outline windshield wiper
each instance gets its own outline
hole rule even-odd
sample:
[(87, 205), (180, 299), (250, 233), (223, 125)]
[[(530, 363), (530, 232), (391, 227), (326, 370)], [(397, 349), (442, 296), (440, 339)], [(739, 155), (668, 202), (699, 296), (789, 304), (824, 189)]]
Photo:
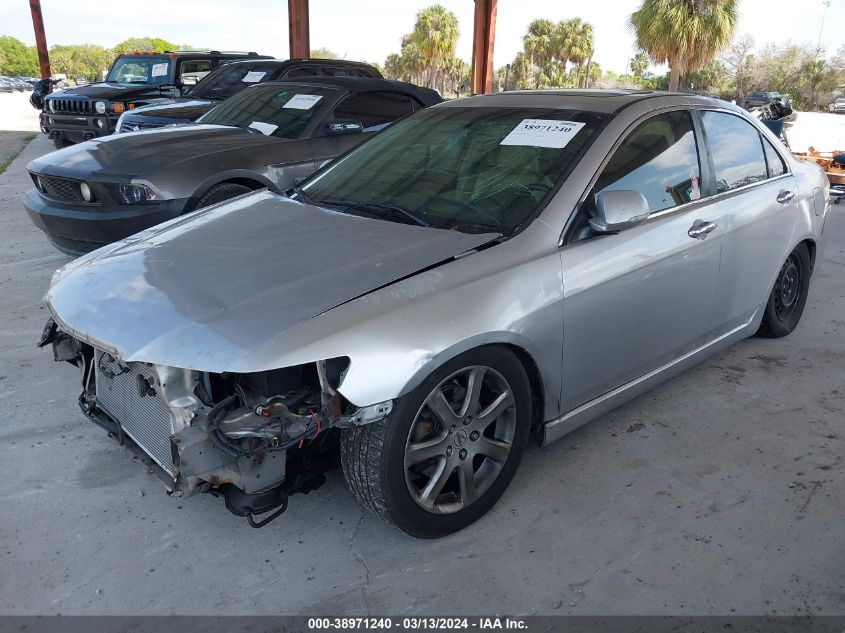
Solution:
[(331, 206), (337, 206), (349, 211), (362, 211), (370, 214), (378, 218), (381, 217), (380, 213), (386, 211), (403, 216), (419, 226), (430, 228), (432, 227), (431, 223), (423, 219), (410, 211), (398, 206), (373, 202), (369, 202), (349, 200), (325, 199), (315, 203)]
[(311, 200), (304, 192), (300, 186), (292, 186), (289, 191), (298, 196), (300, 201), (306, 204), (314, 204)]

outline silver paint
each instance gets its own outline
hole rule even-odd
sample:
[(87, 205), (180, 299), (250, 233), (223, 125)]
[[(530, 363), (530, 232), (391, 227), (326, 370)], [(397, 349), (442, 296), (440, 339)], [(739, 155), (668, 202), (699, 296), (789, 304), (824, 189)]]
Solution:
[[(372, 236), (352, 232), (353, 250), (332, 232), (309, 232), (302, 213), (325, 213), (269, 193), (254, 194), (157, 228), (74, 262), (58, 273), (46, 300), (61, 329), (129, 359), (210, 371), (260, 371), (346, 356), (352, 361), (337, 391), (359, 407), (392, 401), (417, 386), (432, 370), (463, 351), (487, 344), (505, 344), (517, 349), (540, 381), (547, 440), (554, 439), (709, 354), (756, 330), (780, 265), (799, 242), (810, 239), (820, 249), (826, 210), (819, 214), (818, 189), (826, 199), (828, 188), (821, 170), (781, 152), (790, 174), (656, 213), (638, 227), (568, 245), (561, 240), (566, 226), (609, 154), (635, 124), (659, 111), (684, 107), (728, 110), (747, 119), (776, 144), (778, 140), (738, 108), (712, 99), (681, 95), (639, 97), (623, 94), (546, 92), (481, 96), (435, 107), (516, 106), (618, 111), (535, 222), (513, 238), (474, 252), (493, 236), (474, 236), (370, 220), (354, 219), (373, 228)], [(382, 261), (388, 274), (374, 266), (360, 273), (360, 258), (347, 253), (389, 251), (399, 239), (414, 253), (394, 253)], [(717, 226), (695, 240), (687, 232), (699, 221)], [(288, 267), (319, 280), (317, 284), (297, 284)], [(795, 194), (786, 205), (775, 200), (784, 187)], [(331, 252), (342, 247), (346, 260)]]

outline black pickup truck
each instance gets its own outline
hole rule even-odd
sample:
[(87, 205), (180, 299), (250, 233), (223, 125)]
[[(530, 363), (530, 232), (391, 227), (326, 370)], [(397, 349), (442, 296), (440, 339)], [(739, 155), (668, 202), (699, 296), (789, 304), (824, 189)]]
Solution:
[(44, 110), (47, 117), (47, 126), (57, 148), (112, 133), (120, 115), (124, 112), (162, 98), (179, 97), (210, 72), (228, 61), (240, 59), (273, 59), (253, 53), (211, 51), (170, 51), (163, 53), (140, 53), (122, 54), (115, 59), (108, 72), (105, 81), (66, 89), (48, 95), (44, 100)]

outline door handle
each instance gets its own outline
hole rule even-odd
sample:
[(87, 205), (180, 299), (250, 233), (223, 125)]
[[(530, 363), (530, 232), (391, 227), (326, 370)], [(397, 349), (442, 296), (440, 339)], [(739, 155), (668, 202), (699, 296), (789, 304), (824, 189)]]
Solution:
[(794, 193), (792, 191), (782, 190), (778, 194), (777, 199), (776, 197), (778, 203), (785, 204), (791, 201), (794, 197)]
[(688, 231), (688, 235), (692, 238), (699, 239), (703, 239), (718, 226), (715, 222), (711, 222), (700, 220), (696, 220), (693, 225)]

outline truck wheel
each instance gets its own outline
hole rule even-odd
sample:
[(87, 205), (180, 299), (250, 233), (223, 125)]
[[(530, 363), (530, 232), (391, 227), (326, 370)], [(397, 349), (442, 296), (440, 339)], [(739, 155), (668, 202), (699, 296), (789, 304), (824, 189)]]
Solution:
[(247, 193), (254, 190), (246, 186), (234, 183), (222, 183), (212, 187), (199, 199), (194, 208), (200, 208), (209, 206)]
[(62, 137), (54, 137), (53, 142), (54, 140), (54, 145), (57, 149), (61, 149), (75, 144), (71, 141)]
[(347, 429), (341, 434), (341, 464), (350, 492), (363, 507), (388, 523), (416, 537), (434, 538), (446, 535), (468, 526), (487, 512), (505, 491), (515, 473), (528, 439), (531, 417), (531, 398), (529, 382), (521, 363), (513, 353), (505, 348), (490, 346), (466, 352), (437, 369), (415, 389), (395, 401), (392, 412), (380, 421)]
[(801, 318), (806, 303), (810, 276), (810, 262), (809, 253), (806, 245), (802, 243), (792, 252), (782, 266), (775, 283), (767, 304), (762, 322), (757, 334), (762, 337), (775, 338), (786, 336), (796, 328)]

